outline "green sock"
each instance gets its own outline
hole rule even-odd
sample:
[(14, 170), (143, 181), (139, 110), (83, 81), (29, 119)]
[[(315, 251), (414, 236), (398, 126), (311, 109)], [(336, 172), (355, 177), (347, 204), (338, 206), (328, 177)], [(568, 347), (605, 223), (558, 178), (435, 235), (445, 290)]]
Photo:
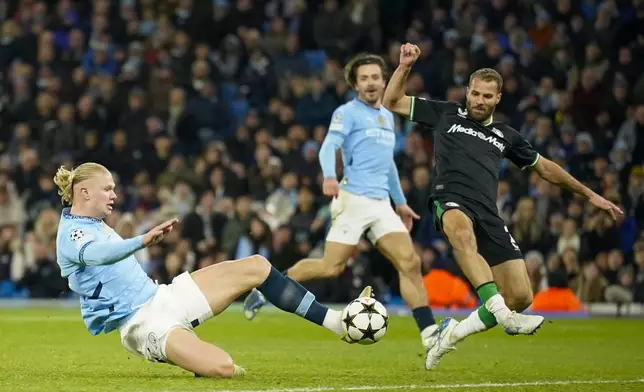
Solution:
[(498, 324), (496, 319), (494, 315), (487, 310), (485, 303), (493, 296), (498, 294), (498, 290), (494, 282), (489, 282), (482, 285), (477, 288), (477, 292), (479, 296), (483, 303), (483, 305), (478, 308), (478, 315), (480, 319), (487, 328), (492, 328)]

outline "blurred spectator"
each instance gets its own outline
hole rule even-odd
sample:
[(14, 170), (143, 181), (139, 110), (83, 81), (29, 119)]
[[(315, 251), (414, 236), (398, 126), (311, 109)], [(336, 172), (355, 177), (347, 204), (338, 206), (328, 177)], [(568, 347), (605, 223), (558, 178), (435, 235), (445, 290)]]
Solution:
[(536, 250), (541, 248), (541, 243), (543, 239), (543, 231), (540, 224), (535, 215), (535, 205), (533, 200), (529, 198), (522, 198), (518, 202), (514, 220), (510, 228), (513, 237), (521, 249), (525, 252), (532, 250)]
[[(271, 261), (282, 270), (300, 259), (323, 252), (323, 240), (330, 223), (329, 200), (321, 195), (322, 178), (317, 155), (326, 135), (332, 110), (356, 96), (344, 80), (343, 67), (350, 56), (363, 50), (383, 54), (391, 71), (397, 65), (400, 43), (410, 41), (423, 50), (408, 80), (407, 93), (435, 99), (463, 101), (470, 72), (482, 66), (495, 68), (504, 76), (503, 95), (494, 119), (512, 124), (542, 154), (624, 209), (627, 216), (616, 220), (589, 207), (586, 201), (505, 162), (499, 167), (498, 212), (522, 249), (534, 293), (573, 291), (582, 302), (644, 302), (644, 254), (642, 236), (644, 225), (644, 43), (636, 28), (641, 17), (624, 24), (619, 17), (641, 13), (638, 1), (575, 2), (558, 1), (534, 8), (507, 1), (417, 2), (361, 0), (175, 1), (167, 2), (129, 1), (116, 8), (108, 1), (85, 2), (63, 0), (10, 2), (0, 20), (0, 282), (3, 295), (66, 296), (65, 284), (55, 279), (54, 241), (61, 204), (51, 178), (58, 165), (94, 161), (107, 165), (117, 182), (118, 200), (108, 221), (121, 237), (133, 237), (165, 217), (182, 216), (182, 224), (165, 243), (136, 253), (148, 274), (165, 283), (177, 274), (255, 252), (271, 256)], [(421, 216), (411, 233), (433, 285), (449, 287), (463, 277), (426, 206), (433, 171), (432, 130), (396, 117), (397, 140), (396, 161), (408, 202)], [(320, 300), (344, 301), (369, 280), (392, 302), (399, 293), (394, 272), (368, 242), (361, 242), (348, 268), (339, 278), (314, 283), (314, 291)], [(444, 303), (469, 304), (472, 287)], [(337, 156), (338, 173), (342, 172), (341, 153)]]

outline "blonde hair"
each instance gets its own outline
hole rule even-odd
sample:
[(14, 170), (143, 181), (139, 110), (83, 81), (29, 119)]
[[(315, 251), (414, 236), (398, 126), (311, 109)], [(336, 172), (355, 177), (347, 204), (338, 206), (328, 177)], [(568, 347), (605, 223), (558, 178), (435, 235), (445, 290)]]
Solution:
[(82, 164), (74, 169), (69, 170), (62, 166), (58, 169), (54, 178), (54, 182), (58, 188), (58, 193), (61, 197), (63, 204), (66, 203), (72, 205), (74, 196), (73, 187), (74, 185), (89, 179), (99, 172), (104, 172), (109, 173), (109, 171), (102, 165), (92, 162), (88, 162)]

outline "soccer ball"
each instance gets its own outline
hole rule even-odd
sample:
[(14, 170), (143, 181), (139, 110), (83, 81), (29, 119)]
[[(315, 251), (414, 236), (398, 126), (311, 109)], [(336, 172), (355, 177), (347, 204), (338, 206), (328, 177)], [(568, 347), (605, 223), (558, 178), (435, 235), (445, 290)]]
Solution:
[(345, 307), (342, 313), (342, 325), (343, 329), (350, 341), (365, 345), (374, 344), (383, 338), (387, 330), (389, 322), (388, 314), (384, 306), (380, 302), (373, 298), (367, 297), (363, 297), (354, 300), (349, 305)]

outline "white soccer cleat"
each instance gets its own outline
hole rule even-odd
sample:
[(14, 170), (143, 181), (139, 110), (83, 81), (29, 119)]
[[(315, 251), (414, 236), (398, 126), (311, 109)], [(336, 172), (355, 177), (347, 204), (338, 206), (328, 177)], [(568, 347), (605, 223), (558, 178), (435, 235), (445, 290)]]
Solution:
[(525, 315), (514, 311), (503, 321), (502, 325), (506, 333), (511, 336), (522, 335), (530, 335), (535, 334), (545, 321), (544, 317), (536, 315)]
[[(358, 297), (359, 298), (366, 298), (364, 297), (374, 298), (375, 296), (373, 292), (373, 290), (371, 286), (366, 286), (362, 291)], [(348, 334), (347, 333), (343, 333), (340, 337), (341, 340), (345, 342), (350, 344), (354, 344), (358, 342), (353, 340), (348, 336)]]
[(433, 345), (429, 348), (427, 352), (425, 365), (427, 370), (432, 370), (436, 368), (444, 355), (452, 351), (456, 350), (454, 339), (452, 337), (452, 333), (454, 329), (458, 324), (459, 322), (449, 317), (444, 319), (443, 319), (437, 332), (437, 337), (436, 337)]
[(371, 286), (366, 286), (363, 290), (358, 297), (361, 298), (368, 297), (372, 298), (374, 297), (373, 290)]
[(422, 339), (422, 343), (426, 350), (430, 350), (437, 342), (439, 334), (439, 325), (435, 324), (427, 328), (428, 330), (429, 336), (426, 336), (428, 337)]

